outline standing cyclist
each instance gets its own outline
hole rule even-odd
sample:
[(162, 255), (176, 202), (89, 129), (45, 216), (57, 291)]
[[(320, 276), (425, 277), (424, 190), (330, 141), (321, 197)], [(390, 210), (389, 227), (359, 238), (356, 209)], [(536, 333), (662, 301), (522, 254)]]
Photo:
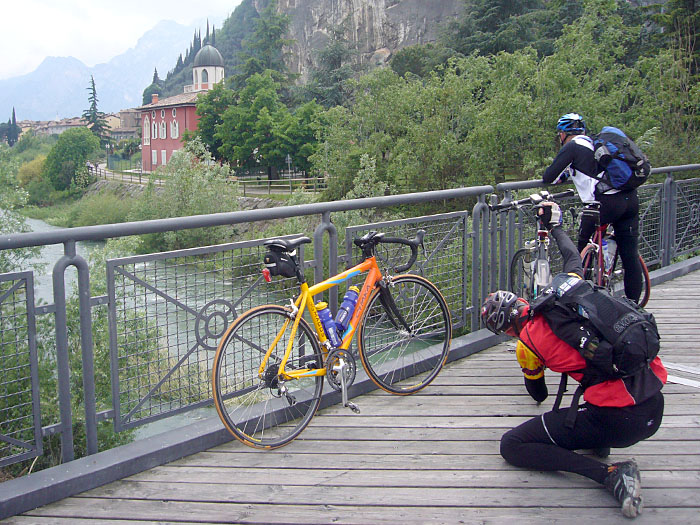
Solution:
[[(664, 399), (661, 390), (668, 375), (658, 356), (647, 367), (632, 377), (604, 381), (590, 385), (583, 392), (584, 404), (580, 405), (573, 425), (567, 425), (568, 408), (557, 408), (522, 424), (503, 435), (500, 446), (501, 455), (512, 465), (539, 471), (566, 471), (584, 476), (604, 486), (620, 502), (622, 513), (632, 519), (642, 512), (641, 479), (636, 462), (632, 460), (609, 464), (573, 451), (581, 449), (594, 450), (610, 447), (625, 448), (653, 435), (659, 427), (663, 415)], [(481, 316), (487, 328), (498, 334), (505, 333), (519, 339), (517, 356), (523, 370), (527, 392), (539, 403), (548, 397), (543, 371), (545, 367), (581, 382), (586, 362), (577, 350), (556, 336), (542, 313), (529, 316), (529, 302), (508, 291), (498, 291), (488, 295), (482, 305)], [(544, 203), (541, 221), (550, 230), (564, 259), (564, 273), (582, 277), (581, 259), (572, 242), (561, 227), (561, 213), (556, 203)]]
[[(560, 118), (556, 127), (558, 138), (562, 147), (549, 167), (545, 171), (541, 180), (548, 184), (557, 184), (571, 178), (583, 203), (600, 202), (600, 224), (613, 224), (619, 254), (624, 270), (624, 287), (626, 296), (638, 303), (642, 290), (642, 273), (638, 253), (639, 203), (636, 189), (625, 191), (615, 189), (598, 179), (599, 173), (598, 165), (594, 155), (593, 141), (586, 134), (586, 127), (582, 116), (576, 113), (567, 113)], [(594, 232), (596, 226), (594, 217), (582, 215), (579, 231), (578, 248), (579, 253), (584, 249)]]

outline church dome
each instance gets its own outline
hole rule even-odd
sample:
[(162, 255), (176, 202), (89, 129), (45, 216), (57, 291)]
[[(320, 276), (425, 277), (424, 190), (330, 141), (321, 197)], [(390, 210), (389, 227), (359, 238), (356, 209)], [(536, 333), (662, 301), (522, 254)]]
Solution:
[(224, 63), (223, 58), (219, 51), (214, 47), (208, 44), (200, 49), (195, 56), (193, 64), (194, 67), (213, 66), (220, 67), (224, 67)]

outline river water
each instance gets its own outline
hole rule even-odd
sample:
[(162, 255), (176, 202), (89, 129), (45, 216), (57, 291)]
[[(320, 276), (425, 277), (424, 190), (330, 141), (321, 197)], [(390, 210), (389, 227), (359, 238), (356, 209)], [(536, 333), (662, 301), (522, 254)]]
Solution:
[[(34, 277), (35, 305), (54, 304), (52, 274), (54, 265), (64, 254), (64, 248), (62, 244), (42, 246), (39, 256), (29, 260), (20, 270), (34, 270)], [(185, 425), (200, 421), (205, 418), (215, 416), (217, 411), (212, 407), (205, 407), (137, 427), (135, 439), (140, 439), (164, 432), (174, 430)], [(25, 220), (32, 232), (45, 232), (60, 229), (41, 220), (29, 218)], [(77, 242), (76, 247), (76, 253), (87, 259), (91, 250), (104, 246), (104, 242)], [(77, 284), (77, 270), (70, 265), (65, 272), (66, 297), (69, 297), (73, 289)]]

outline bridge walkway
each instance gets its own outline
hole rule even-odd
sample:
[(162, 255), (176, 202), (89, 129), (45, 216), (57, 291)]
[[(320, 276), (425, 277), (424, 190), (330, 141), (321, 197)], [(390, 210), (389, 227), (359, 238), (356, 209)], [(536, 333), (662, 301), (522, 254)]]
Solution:
[[(335, 406), (321, 411), (298, 440), (279, 450), (260, 452), (233, 441), (8, 519), (11, 524), (214, 523), (503, 523), (581, 522), (628, 523), (609, 494), (588, 480), (570, 474), (531, 472), (511, 467), (499, 455), (499, 438), (506, 430), (549, 409), (552, 397), (539, 407), (525, 394), (512, 343), (504, 343), (449, 365), (424, 393), (403, 398), (375, 392), (356, 398), (362, 412), (359, 416)], [(666, 410), (662, 427), (654, 437), (628, 449), (613, 450), (612, 461), (635, 457), (641, 466), (646, 510), (636, 523), (698, 523), (700, 514), (700, 385), (700, 271), (655, 287), (648, 307), (658, 319), (662, 336), (662, 356), (672, 377), (665, 388)], [(559, 376), (551, 373), (547, 376), (550, 392), (556, 392)]]

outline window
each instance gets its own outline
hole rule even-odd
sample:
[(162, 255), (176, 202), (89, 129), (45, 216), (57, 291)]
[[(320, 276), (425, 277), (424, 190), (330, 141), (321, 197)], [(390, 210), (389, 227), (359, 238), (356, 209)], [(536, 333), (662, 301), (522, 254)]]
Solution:
[(170, 130), (171, 138), (176, 139), (179, 137), (179, 125), (178, 121), (174, 120), (170, 122)]
[(151, 129), (150, 124), (150, 120), (147, 115), (144, 119), (143, 128), (143, 144), (146, 145), (150, 145)]
[(161, 164), (164, 165), (166, 164), (166, 150), (161, 150)]
[(157, 139), (158, 137), (158, 126), (155, 120), (152, 123), (152, 130), (151, 134), (153, 139)]
[(157, 165), (158, 157), (157, 150), (153, 150), (152, 153), (152, 164), (153, 166)]
[(161, 139), (165, 139), (167, 138), (166, 133), (167, 128), (166, 127), (166, 123), (165, 121), (161, 121), (160, 124), (160, 137)]
[(153, 110), (151, 115), (154, 120), (156, 116), (156, 114), (155, 110)]
[(205, 68), (202, 72), (202, 82), (203, 84), (208, 83), (208, 72)]
[(165, 110), (163, 109), (161, 109), (161, 118), (165, 118)]
[(172, 117), (175, 118), (176, 118), (176, 108), (173, 108), (172, 111)]

